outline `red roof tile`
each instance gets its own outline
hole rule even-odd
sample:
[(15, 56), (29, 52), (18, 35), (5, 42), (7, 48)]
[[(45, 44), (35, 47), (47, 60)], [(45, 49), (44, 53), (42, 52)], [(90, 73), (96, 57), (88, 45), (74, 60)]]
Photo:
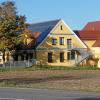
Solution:
[(96, 21), (94, 22), (90, 22), (82, 29), (85, 30), (98, 31), (100, 31), (100, 21)]
[(35, 38), (35, 39), (39, 37), (40, 33), (38, 32), (31, 32), (30, 35), (31, 38)]
[(100, 38), (100, 31), (87, 31), (84, 30), (75, 32), (82, 40), (97, 40), (98, 38), (99, 36)]

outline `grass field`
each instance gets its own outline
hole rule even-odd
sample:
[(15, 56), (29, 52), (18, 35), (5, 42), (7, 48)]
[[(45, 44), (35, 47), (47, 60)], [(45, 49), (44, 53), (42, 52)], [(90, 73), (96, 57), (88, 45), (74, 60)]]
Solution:
[(56, 89), (73, 90), (90, 91), (100, 91), (100, 70), (96, 68), (85, 67), (75, 68), (57, 69), (58, 67), (53, 68), (55, 69), (43, 68), (42, 70), (40, 69), (37, 70), (32, 67), (33, 68), (17, 69), (9, 69), (11, 70), (5, 69), (5, 71), (2, 67), (0, 74), (0, 86), (3, 87), (22, 87), (27, 88), (50, 89)]
[(72, 67), (60, 66), (33, 66), (31, 67), (25, 67), (27, 68), (21, 67), (11, 67), (13, 68), (9, 67), (0, 67), (0, 72), (14, 71), (31, 71), (44, 70), (100, 70), (100, 69), (99, 69), (95, 66), (76, 66)]

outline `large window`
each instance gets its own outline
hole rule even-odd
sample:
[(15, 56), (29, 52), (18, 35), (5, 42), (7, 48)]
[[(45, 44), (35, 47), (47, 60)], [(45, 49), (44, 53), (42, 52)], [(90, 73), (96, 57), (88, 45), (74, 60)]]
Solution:
[(57, 39), (53, 38), (52, 41), (52, 45), (56, 45), (57, 43)]
[(64, 62), (64, 52), (61, 52), (60, 55), (60, 62)]
[(74, 60), (75, 58), (75, 51), (70, 51), (72, 52), (68, 52), (67, 55), (67, 59), (70, 60)]
[(52, 63), (52, 52), (49, 52), (48, 55), (48, 62), (51, 63)]
[(64, 45), (64, 37), (60, 37), (60, 45)]
[(72, 48), (72, 40), (71, 39), (67, 39), (67, 48), (70, 49)]

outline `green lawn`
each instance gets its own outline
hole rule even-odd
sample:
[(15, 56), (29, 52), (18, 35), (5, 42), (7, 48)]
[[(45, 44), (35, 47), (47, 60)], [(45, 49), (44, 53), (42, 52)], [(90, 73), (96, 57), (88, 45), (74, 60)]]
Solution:
[(95, 66), (75, 66), (71, 67), (63, 66), (33, 66), (31, 67), (25, 67), (27, 68), (21, 67), (11, 67), (13, 68), (9, 67), (7, 67), (3, 68), (5, 67), (0, 67), (0, 72), (14, 71), (30, 71), (43, 70), (100, 70), (100, 69)]

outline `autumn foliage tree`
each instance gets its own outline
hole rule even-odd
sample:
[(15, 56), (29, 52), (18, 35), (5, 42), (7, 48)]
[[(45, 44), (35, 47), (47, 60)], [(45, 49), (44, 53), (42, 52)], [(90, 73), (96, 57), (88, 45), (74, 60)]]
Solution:
[(3, 59), (5, 62), (5, 51), (7, 50), (11, 50), (9, 51), (14, 50), (16, 49), (16, 45), (18, 45), (18, 43), (19, 43), (17, 38), (19, 34), (24, 33), (22, 32), (26, 29), (27, 25), (25, 23), (25, 16), (19, 16), (16, 10), (15, 3), (12, 1), (5, 1), (7, 2), (2, 2), (4, 3), (0, 4), (0, 42), (1, 40), (0, 45), (0, 51), (4, 52), (3, 53)]

